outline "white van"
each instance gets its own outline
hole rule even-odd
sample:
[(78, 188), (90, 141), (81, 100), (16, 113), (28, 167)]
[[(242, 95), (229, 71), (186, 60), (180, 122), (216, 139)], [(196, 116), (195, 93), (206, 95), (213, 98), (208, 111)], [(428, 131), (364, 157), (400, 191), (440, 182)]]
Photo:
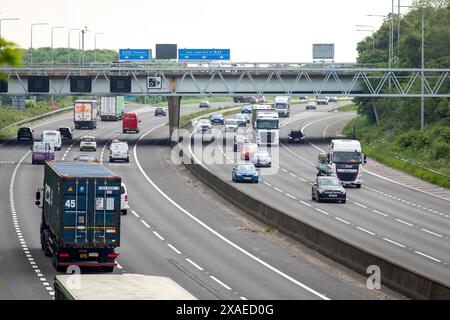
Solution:
[(43, 143), (50, 143), (54, 145), (55, 150), (61, 150), (62, 142), (62, 140), (60, 132), (55, 130), (44, 130), (41, 135), (41, 139)]
[(118, 160), (123, 160), (128, 163), (129, 161), (129, 147), (126, 141), (113, 140), (113, 141), (108, 149), (110, 150), (109, 162), (112, 162)]

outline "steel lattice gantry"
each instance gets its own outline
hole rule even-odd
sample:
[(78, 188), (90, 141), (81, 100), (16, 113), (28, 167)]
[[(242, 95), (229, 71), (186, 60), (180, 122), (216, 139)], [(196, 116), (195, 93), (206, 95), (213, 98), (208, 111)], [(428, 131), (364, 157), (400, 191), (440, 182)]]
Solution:
[[(235, 64), (227, 66), (172, 66), (154, 65), (140, 66), (78, 67), (71, 68), (63, 67), (44, 67), (0, 68), (0, 72), (8, 78), (8, 90), (0, 94), (14, 96), (37, 95), (57, 96), (64, 95), (80, 95), (80, 92), (70, 92), (70, 76), (89, 76), (92, 80), (92, 91), (82, 95), (97, 96), (120, 95), (207, 96), (264, 95), (268, 96), (281, 95), (297, 96), (314, 95), (330, 95), (354, 97), (450, 97), (450, 69), (383, 69), (352, 67), (330, 67), (312, 68), (289, 64), (244, 65)], [(29, 92), (27, 78), (36, 75), (49, 76), (49, 91), (42, 93)], [(131, 76), (131, 92), (110, 93), (110, 76)], [(148, 77), (155, 77), (160, 80), (160, 87), (148, 88)], [(424, 91), (422, 95), (420, 86), (422, 80), (424, 84)]]

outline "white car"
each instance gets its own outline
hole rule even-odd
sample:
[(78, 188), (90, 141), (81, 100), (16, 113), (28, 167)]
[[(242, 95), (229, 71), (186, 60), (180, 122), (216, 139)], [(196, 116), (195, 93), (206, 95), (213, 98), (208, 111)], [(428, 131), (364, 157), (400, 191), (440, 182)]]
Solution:
[(96, 140), (95, 142), (95, 137), (89, 136), (85, 136), (81, 138), (80, 143), (80, 151), (83, 151), (87, 149), (91, 150), (96, 151), (97, 147)]
[(48, 143), (53, 144), (55, 150), (61, 150), (62, 142), (62, 140), (60, 132), (55, 130), (44, 130), (41, 135), (41, 139), (43, 143)]
[(255, 156), (253, 160), (255, 167), (271, 167), (272, 163), (272, 158), (268, 151), (258, 151)]
[(110, 153), (109, 158), (109, 162), (112, 162), (118, 160), (122, 160), (128, 163), (129, 161), (129, 147), (127, 142), (125, 141), (113, 140), (113, 141), (108, 149), (109, 149)]
[(225, 132), (236, 132), (238, 129), (238, 121), (235, 119), (226, 119), (224, 123), (225, 128)]
[(235, 135), (234, 138), (234, 144), (233, 148), (234, 152), (240, 152), (246, 143), (249, 143), (250, 141), (248, 137), (241, 135)]
[(124, 183), (122, 181), (121, 186), (121, 212), (123, 215), (127, 215), (127, 210), (130, 208), (128, 202), (128, 194), (127, 189)]
[(211, 133), (212, 127), (211, 121), (208, 119), (200, 119), (197, 124), (196, 129), (197, 133)]

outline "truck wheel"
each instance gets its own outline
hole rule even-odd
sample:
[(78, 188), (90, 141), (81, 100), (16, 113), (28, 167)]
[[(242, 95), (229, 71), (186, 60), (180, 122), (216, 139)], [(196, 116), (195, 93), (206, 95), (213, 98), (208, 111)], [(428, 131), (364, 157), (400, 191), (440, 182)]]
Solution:
[(123, 210), (121, 211), (122, 215), (127, 215), (127, 210)]
[(52, 253), (49, 249), (48, 245), (47, 244), (49, 236), (48, 230), (46, 230), (44, 229), (42, 233), (42, 246), (44, 253), (46, 257), (52, 257)]
[(114, 267), (113, 267), (107, 266), (109, 267), (104, 267), (102, 268), (104, 272), (110, 273), (114, 271)]
[(67, 268), (66, 266), (60, 266), (56, 265), (58, 264), (58, 259), (57, 255), (54, 255), (53, 258), (53, 265), (57, 271), (58, 272), (66, 272)]

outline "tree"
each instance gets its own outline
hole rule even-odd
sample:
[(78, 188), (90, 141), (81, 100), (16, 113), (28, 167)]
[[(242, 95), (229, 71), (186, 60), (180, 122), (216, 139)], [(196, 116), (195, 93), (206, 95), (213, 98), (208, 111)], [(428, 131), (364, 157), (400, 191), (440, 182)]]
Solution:
[(0, 66), (3, 65), (16, 66), (20, 65), (20, 51), (13, 42), (9, 42), (1, 38), (0, 39)]

